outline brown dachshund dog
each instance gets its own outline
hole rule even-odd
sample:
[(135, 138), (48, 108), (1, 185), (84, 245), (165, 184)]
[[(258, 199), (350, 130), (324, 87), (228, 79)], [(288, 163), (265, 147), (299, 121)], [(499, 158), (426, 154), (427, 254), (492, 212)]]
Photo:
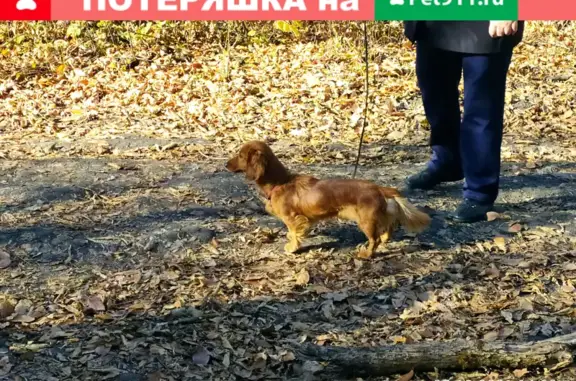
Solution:
[(293, 174), (284, 167), (267, 144), (260, 141), (251, 141), (242, 146), (239, 153), (227, 162), (226, 169), (232, 172), (244, 172), (247, 179), (255, 182), (259, 190), (266, 200), (266, 211), (282, 220), (288, 229), (286, 251), (292, 253), (299, 249), (310, 228), (319, 221), (331, 218), (337, 218), (354, 221), (368, 238), (368, 247), (359, 251), (358, 257), (367, 258), (372, 256), (380, 244), (387, 241), (398, 224), (408, 231), (418, 233), (427, 228), (430, 223), (431, 218), (407, 201), (396, 189), (383, 187), (369, 181), (348, 179), (319, 179), (306, 175)]

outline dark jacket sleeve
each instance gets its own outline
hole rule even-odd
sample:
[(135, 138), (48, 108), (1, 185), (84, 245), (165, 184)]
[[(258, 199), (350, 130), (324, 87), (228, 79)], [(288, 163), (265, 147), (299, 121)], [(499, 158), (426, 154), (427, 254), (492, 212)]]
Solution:
[(478, 54), (487, 54), (500, 52), (502, 50), (512, 49), (522, 41), (524, 28), (524, 21), (519, 21), (517, 33), (511, 36), (507, 36), (496, 38), (492, 38), (489, 34), (489, 21), (406, 21), (404, 24), (404, 32), (407, 38), (414, 43), (419, 43), (421, 42), (436, 48), (463, 53)]
[(423, 21), (405, 21), (404, 24), (404, 33), (407, 38), (414, 44), (417, 40), (417, 29), (423, 25)]

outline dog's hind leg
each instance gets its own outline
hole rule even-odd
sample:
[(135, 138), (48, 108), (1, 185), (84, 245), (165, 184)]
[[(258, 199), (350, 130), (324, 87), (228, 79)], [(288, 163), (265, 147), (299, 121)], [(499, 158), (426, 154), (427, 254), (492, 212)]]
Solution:
[(385, 243), (389, 241), (398, 225), (397, 217), (398, 211), (398, 206), (394, 200), (385, 198), (386, 204), (386, 208), (382, 210), (379, 215), (380, 229), (380, 237), (382, 242)]
[(381, 242), (384, 243), (388, 242), (391, 237), (393, 233), (393, 229), (390, 227), (388, 227), (384, 232), (384, 233), (380, 235)]
[(296, 216), (285, 218), (284, 221), (288, 229), (287, 237), (289, 242), (284, 246), (285, 251), (289, 253), (293, 253), (297, 251), (301, 247), (301, 243), (308, 233), (310, 228), (311, 224), (308, 218), (302, 215), (296, 215)]
[(393, 234), (397, 226), (396, 222), (392, 221), (391, 222), (389, 218), (384, 217), (381, 222), (380, 227), (381, 225), (381, 231), (380, 238), (382, 243), (385, 243), (389, 241)]
[(359, 222), (359, 228), (361, 229), (368, 239), (368, 244), (367, 248), (359, 250), (358, 257), (366, 259), (371, 257), (374, 254), (381, 242), (379, 221), (374, 214), (367, 216), (363, 216)]

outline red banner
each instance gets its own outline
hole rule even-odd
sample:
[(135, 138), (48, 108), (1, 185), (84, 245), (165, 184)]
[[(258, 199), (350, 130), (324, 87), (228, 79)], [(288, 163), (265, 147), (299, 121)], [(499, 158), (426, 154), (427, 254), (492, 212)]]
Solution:
[[(375, 1), (403, 4), (405, 0), (0, 0), (0, 20), (8, 21), (31, 20), (375, 20)], [(518, 19), (523, 20), (576, 20), (576, 0), (518, 0)], [(410, 0), (410, 4), (417, 1), (432, 7), (431, 0)], [(457, 0), (446, 0), (439, 4), (445, 5)]]
[(576, 20), (576, 1), (572, 0), (519, 0), (519, 11), (518, 18), (521, 20), (541, 20), (545, 21), (566, 20)]
[(59, 20), (370, 20), (374, 19), (374, 2), (365, 0), (52, 0), (52, 20)]
[(10, 20), (14, 21), (25, 20), (51, 20), (51, 0), (0, 0), (0, 20)]

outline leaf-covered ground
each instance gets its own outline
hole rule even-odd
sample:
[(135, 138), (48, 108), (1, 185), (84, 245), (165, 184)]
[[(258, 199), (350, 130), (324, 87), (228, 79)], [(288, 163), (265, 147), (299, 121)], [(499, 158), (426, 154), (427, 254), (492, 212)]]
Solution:
[[(392, 242), (370, 261), (357, 260), (353, 253), (364, 237), (353, 224), (323, 223), (312, 233), (302, 254), (283, 254), (285, 231), (281, 223), (266, 215), (256, 195), (242, 177), (225, 172), (224, 161), (246, 139), (267, 139), (289, 168), (321, 176), (351, 176), (363, 107), (363, 65), (358, 43), (337, 39), (233, 47), (228, 54), (220, 47), (193, 42), (175, 51), (163, 45), (149, 51), (115, 47), (99, 54), (70, 39), (29, 46), (4, 44), (0, 60), (0, 152), (3, 157), (0, 167), (0, 380), (166, 380), (307, 379), (320, 365), (298, 360), (294, 348), (306, 341), (327, 345), (370, 346), (462, 338), (524, 340), (544, 338), (574, 331), (576, 320), (575, 290), (576, 268), (576, 117), (574, 113), (574, 26), (530, 22), (525, 41), (517, 49), (510, 72), (500, 214), (494, 221), (469, 226), (453, 225), (443, 217), (459, 202), (460, 184), (450, 184), (432, 192), (410, 194), (416, 204), (429, 209), (434, 218), (431, 229), (415, 238), (398, 231)], [(428, 132), (414, 77), (414, 50), (406, 43), (371, 45), (371, 119), (358, 177), (397, 187), (426, 161)], [(474, 374), (415, 374), (417, 380), (575, 379), (576, 371), (569, 369), (510, 370), (499, 375), (490, 368)]]

